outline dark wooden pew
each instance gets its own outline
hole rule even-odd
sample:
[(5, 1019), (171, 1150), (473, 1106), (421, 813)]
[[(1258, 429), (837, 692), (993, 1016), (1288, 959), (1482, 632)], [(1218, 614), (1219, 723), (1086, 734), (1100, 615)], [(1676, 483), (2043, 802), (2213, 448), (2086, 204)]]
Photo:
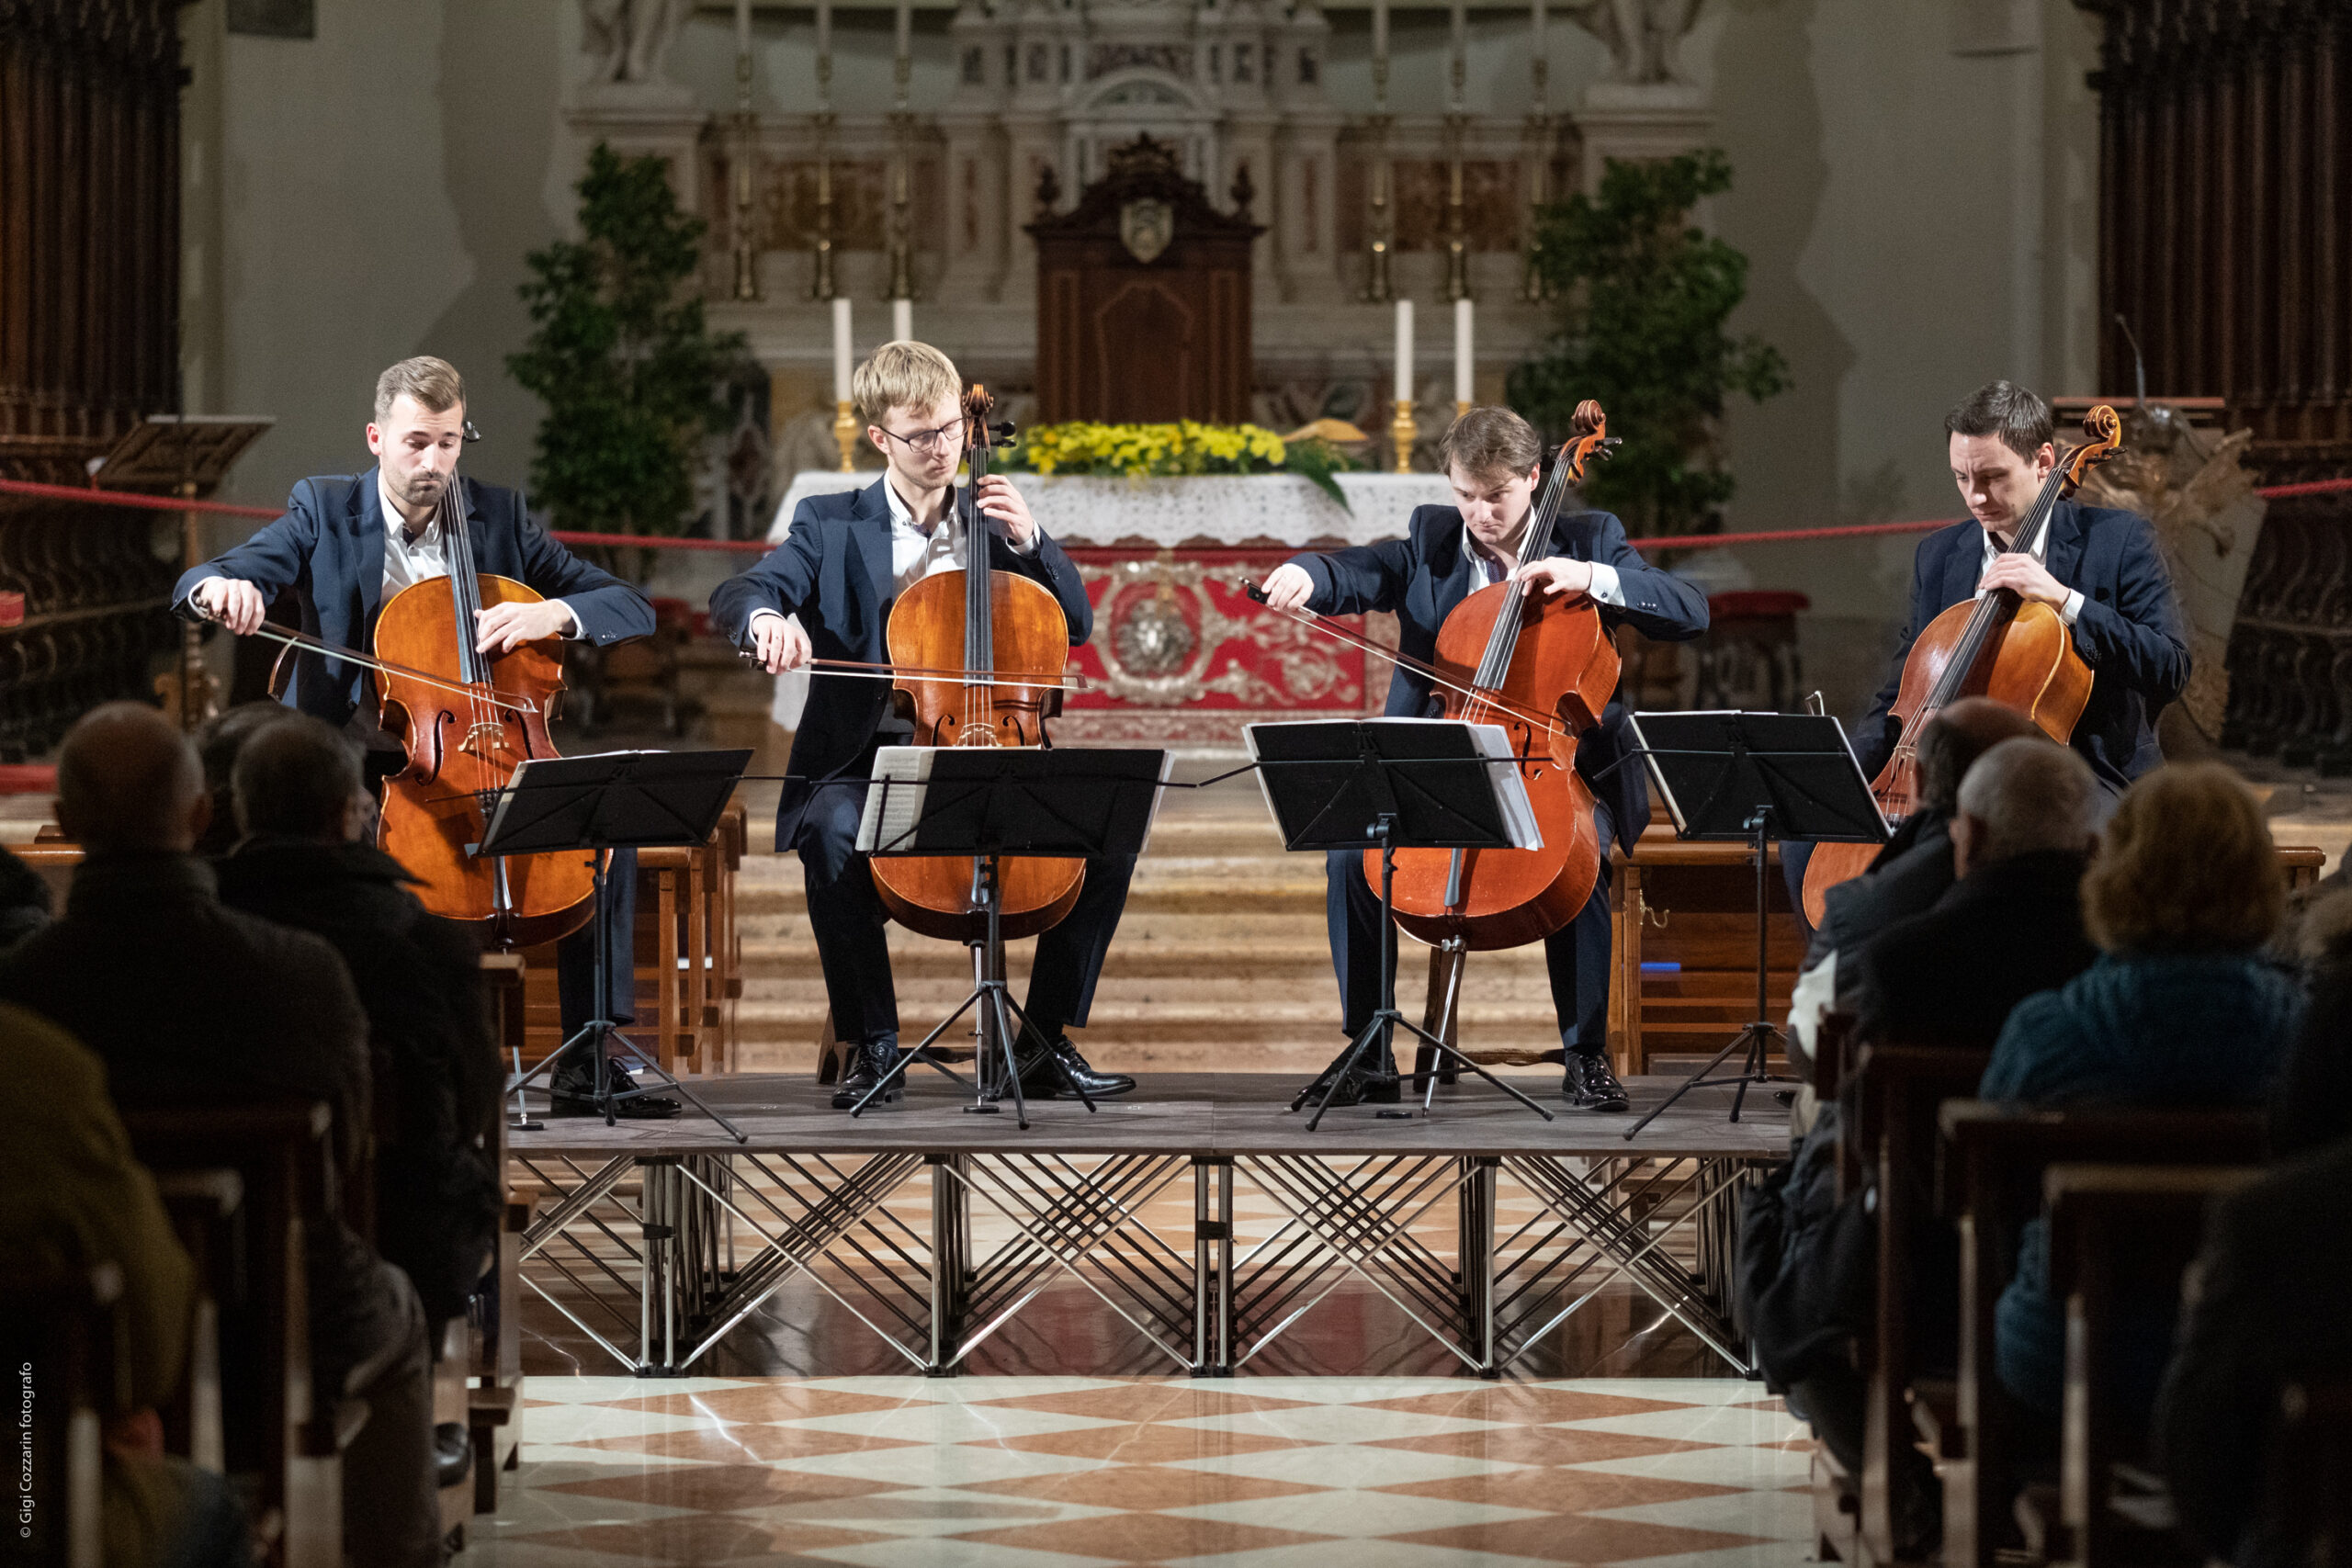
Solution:
[(121, 1115), (135, 1154), (168, 1190), (181, 1187), (184, 1175), (234, 1172), (240, 1199), (212, 1233), (197, 1238), (209, 1267), (218, 1266), (206, 1283), (218, 1305), (221, 1359), (225, 1366), (224, 1455), (229, 1474), (253, 1476), (255, 1532), (277, 1568), (340, 1568), (340, 1456), (366, 1418), (366, 1404), (313, 1384), (309, 1328), (306, 1234), (333, 1216), (336, 1200), (330, 1108), (326, 1104), (288, 1100), (195, 1105), (125, 1105)]
[(1915, 1385), (1951, 1381), (1951, 1367), (1925, 1364), (1913, 1311), (1921, 1271), (1921, 1228), (1933, 1221), (1938, 1115), (1945, 1101), (1973, 1097), (1988, 1058), (1982, 1051), (1872, 1043), (1860, 1048), (1854, 1064), (1849, 1123), (1841, 1127), (1841, 1197), (1867, 1182), (1876, 1188), (1877, 1300), (1872, 1342), (1862, 1346), (1860, 1368), (1867, 1388), (1862, 1474), (1859, 1477), (1861, 1543), (1869, 1561), (1886, 1564), (1899, 1561), (1892, 1504), (1894, 1478), (1917, 1437), (1909, 1405)]
[[(119, 1403), (116, 1362), (117, 1313), (123, 1291), (123, 1273), (114, 1263), (102, 1263), (88, 1269), (0, 1281), (0, 1348), (9, 1371), (8, 1560), (51, 1568), (102, 1568), (102, 1428), (107, 1415)], [(27, 1474), (33, 1484), (29, 1495), (19, 1493)]]
[(2177, 1299), (2184, 1274), (2201, 1245), (2206, 1208), (2214, 1196), (2258, 1174), (2250, 1167), (2066, 1164), (2049, 1167), (2042, 1180), (2050, 1241), (2052, 1288), (2067, 1301), (2066, 1389), (2057, 1518), (2043, 1532), (2047, 1559), (2093, 1568), (2148, 1568), (2169, 1562), (2193, 1568), (2203, 1559), (2174, 1531), (2168, 1498), (2151, 1484), (2150, 1436), (2145, 1419), (2119, 1411), (2102, 1372), (2113, 1346), (2117, 1304), (2154, 1295)]
[(2262, 1117), (2252, 1111), (2117, 1110), (2047, 1111), (1961, 1100), (1941, 1107), (1937, 1182), (1938, 1210), (1960, 1227), (1961, 1312), (1958, 1376), (1948, 1397), (1915, 1398), (1919, 1426), (1939, 1451), (1944, 1482), (1943, 1562), (1951, 1568), (1990, 1568), (2008, 1529), (2014, 1498), (2003, 1482), (2015, 1473), (2020, 1416), (1995, 1372), (1995, 1313), (1998, 1298), (2013, 1276), (2022, 1226), (2041, 1211), (2043, 1174), (2052, 1164), (2085, 1163), (2184, 1166), (2248, 1165), (2262, 1159), (2265, 1143)]

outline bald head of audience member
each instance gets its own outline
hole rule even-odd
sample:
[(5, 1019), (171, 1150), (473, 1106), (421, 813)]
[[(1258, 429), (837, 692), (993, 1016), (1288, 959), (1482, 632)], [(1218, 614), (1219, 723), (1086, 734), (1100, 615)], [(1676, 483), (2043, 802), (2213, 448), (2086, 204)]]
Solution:
[(95, 708), (72, 727), (59, 753), (57, 811), (62, 829), (90, 853), (189, 852), (210, 819), (211, 807), (198, 755), (184, 735), (153, 707), (119, 701)]
[(234, 811), (240, 829), (247, 835), (270, 835), (322, 843), (341, 843), (353, 838), (365, 811), (360, 769), (354, 747), (330, 726), (308, 715), (293, 714), (254, 733), (240, 750), (232, 768)]
[(1962, 781), (1976, 760), (1999, 743), (2041, 733), (2030, 719), (2018, 710), (1984, 697), (1967, 697), (1945, 706), (1921, 733), (1917, 750), (1921, 805), (1950, 817), (1955, 812)]
[(2101, 811), (2098, 784), (2087, 763), (2073, 749), (2039, 735), (2005, 740), (1986, 750), (1968, 770), (1961, 784), (1952, 825), (1955, 874), (1963, 878), (1979, 869), (2025, 854), (2040, 852), (2086, 854), (2097, 847)]

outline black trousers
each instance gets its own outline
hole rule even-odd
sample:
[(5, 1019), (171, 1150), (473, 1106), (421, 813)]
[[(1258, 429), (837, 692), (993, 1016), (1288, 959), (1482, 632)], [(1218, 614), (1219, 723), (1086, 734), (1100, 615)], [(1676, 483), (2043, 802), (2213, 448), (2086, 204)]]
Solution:
[[(853, 1043), (897, 1039), (899, 1024), (886, 935), (888, 917), (874, 886), (867, 857), (854, 849), (865, 794), (864, 779), (820, 789), (804, 819), (799, 846), (808, 909), (837, 1037)], [(1097, 978), (1124, 908), (1136, 859), (1130, 855), (1089, 858), (1084, 887), (1068, 916), (1040, 935), (1023, 1009), (1032, 1023), (1050, 1041), (1065, 1028), (1085, 1025)]]
[[(595, 982), (595, 921), (592, 921), (559, 942), (557, 951), (560, 1018), (564, 1040), (598, 1016), (620, 1025), (635, 1021), (634, 929), (637, 859), (634, 847), (613, 850), (605, 879), (603, 912), (607, 939), (606, 1007), (599, 1012)], [(356, 716), (347, 729), (362, 747), (363, 778), (368, 792), (380, 803), (384, 783), (408, 764), (405, 752), (379, 728)]]
[[(1606, 803), (1595, 802), (1595, 825), (1603, 852), (1594, 891), (1575, 919), (1545, 939), (1547, 967), (1564, 1049), (1594, 1055), (1605, 1051), (1611, 945), (1610, 891), (1612, 874), (1607, 852), (1613, 834), (1613, 818)], [(1361, 852), (1337, 850), (1327, 854), (1328, 909), (1331, 950), (1343, 1007), (1343, 1031), (1351, 1038), (1367, 1025), (1378, 1007), (1384, 978), (1380, 971), (1381, 905), (1377, 892), (1363, 874)]]

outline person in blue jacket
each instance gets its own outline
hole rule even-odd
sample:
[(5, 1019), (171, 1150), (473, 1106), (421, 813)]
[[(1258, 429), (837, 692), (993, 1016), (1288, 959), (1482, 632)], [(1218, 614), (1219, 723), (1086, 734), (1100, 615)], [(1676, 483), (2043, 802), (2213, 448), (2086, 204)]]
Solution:
[[(711, 624), (774, 674), (802, 668), (817, 658), (870, 664), (888, 663), (887, 626), (898, 596), (927, 575), (964, 568), (962, 531), (953, 521), (965, 428), (957, 371), (944, 354), (923, 343), (886, 343), (856, 369), (852, 389), (870, 441), (887, 458), (884, 476), (862, 490), (811, 497), (799, 503), (784, 542), (712, 594)], [(892, 708), (888, 682), (814, 671), (786, 768), (776, 825), (775, 848), (798, 852), (835, 1033), (859, 1048), (832, 1100), (838, 1110), (854, 1106), (896, 1063), (899, 1028), (882, 907), (865, 857), (854, 847), (877, 748), (911, 743), (911, 726)], [(1085, 1024), (1103, 958), (1125, 903), (1134, 856), (1090, 857), (1080, 894), (1067, 916), (1040, 935), (1024, 1007), (1028, 1025), (1014, 1053), (1024, 1094), (1049, 1098), (1068, 1079), (1095, 1098), (1133, 1089), (1133, 1077), (1092, 1070), (1064, 1032)], [(1019, 491), (1004, 477), (982, 479), (975, 500), (989, 524), (988, 568), (1036, 581), (1059, 601), (1073, 647), (1091, 635), (1091, 610), (1076, 565), (1035, 520)]]
[[(1900, 740), (1901, 724), (1892, 714), (1911, 648), (1923, 630), (1946, 609), (2001, 587), (2055, 609), (2093, 675), (2092, 691), (2070, 739), (2110, 798), (2165, 761), (2155, 732), (2156, 715), (2186, 689), (2191, 662), (2172, 581), (2151, 524), (2134, 513), (2061, 500), (2032, 552), (2016, 550), (2018, 531), (2059, 459), (2052, 411), (2036, 392), (1996, 379), (1951, 410), (1945, 421), (1950, 469), (1971, 516), (1927, 536), (1916, 552), (1908, 614), (1884, 683), (1849, 737), (1864, 775), (1875, 779)], [(1801, 889), (1812, 845), (1783, 843), (1782, 864), (1803, 926)]]
[[(1516, 562), (1541, 473), (1543, 441), (1526, 421), (1504, 407), (1474, 407), (1457, 418), (1439, 445), (1456, 504), (1418, 507), (1402, 540), (1294, 558), (1266, 579), (1267, 602), (1275, 609), (1341, 615), (1383, 612), (1397, 615), (1400, 653), (1426, 663), (1448, 614), (1475, 591), (1516, 576), (1525, 592), (1590, 598), (1610, 632), (1628, 625), (1652, 639), (1682, 640), (1698, 637), (1709, 625), (1706, 600), (1694, 586), (1648, 563), (1631, 547), (1620, 520), (1606, 512), (1561, 509), (1545, 552), (1522, 571)], [(1630, 852), (1649, 820), (1647, 779), (1638, 762), (1604, 772), (1625, 756), (1623, 705), (1611, 701), (1598, 727), (1579, 739), (1576, 765), (1594, 784), (1596, 833), (1602, 849), (1600, 876), (1586, 906), (1568, 925), (1545, 939), (1547, 964), (1566, 1060), (1563, 1094), (1569, 1103), (1598, 1111), (1623, 1111), (1629, 1102), (1606, 1057), (1606, 1031), (1611, 946), (1608, 848), (1613, 839)], [(1343, 1007), (1342, 1030), (1351, 1038), (1369, 1022), (1382, 991), (1380, 905), (1354, 852), (1332, 852), (1327, 865), (1329, 936)], [(1385, 712), (1391, 717), (1434, 717), (1442, 705), (1427, 676), (1399, 664), (1391, 680)], [(1349, 1075), (1334, 1093), (1333, 1103), (1392, 1103), (1400, 1096), (1394, 1060)]]
[[(361, 475), (309, 477), (294, 487), (285, 513), (223, 555), (186, 571), (175, 590), (175, 613), (220, 622), (239, 637), (254, 633), (278, 595), (295, 595), (301, 630), (328, 642), (368, 653), (381, 606), (406, 587), (448, 575), (447, 547), (436, 513), (446, 494), (463, 506), (477, 570), (517, 580), (544, 596), (539, 603), (510, 603), (486, 607), (475, 630), (480, 650), (504, 653), (526, 642), (559, 637), (608, 646), (653, 632), (652, 605), (639, 589), (576, 558), (529, 519), (523, 498), (514, 490), (472, 482), (456, 472), (468, 428), (464, 383), (456, 367), (434, 356), (415, 356), (388, 367), (379, 378), (367, 438), (379, 465)], [(607, 883), (608, 997), (600, 1010), (595, 991), (593, 926), (566, 938), (559, 949), (559, 990), (566, 1039), (595, 1015), (629, 1022), (634, 1015), (634, 850), (616, 850)], [(407, 765), (401, 743), (381, 728), (362, 666), (302, 650), (296, 658), (285, 703), (349, 734), (367, 750), (370, 788)], [(591, 1113), (594, 1067), (572, 1054), (550, 1085), (558, 1114)], [(619, 1114), (646, 1120), (678, 1115), (676, 1100), (640, 1092), (624, 1069), (613, 1086), (631, 1094), (616, 1105)]]

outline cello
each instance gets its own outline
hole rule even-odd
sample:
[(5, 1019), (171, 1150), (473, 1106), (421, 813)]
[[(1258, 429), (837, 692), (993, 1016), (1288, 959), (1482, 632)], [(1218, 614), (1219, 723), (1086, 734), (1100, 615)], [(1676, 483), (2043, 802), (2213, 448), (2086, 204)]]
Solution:
[[(1574, 767), (1578, 738), (1600, 722), (1619, 682), (1620, 658), (1589, 594), (1557, 601), (1532, 598), (1515, 577), (1477, 590), (1451, 610), (1438, 633), (1434, 661), (1426, 663), (1378, 647), (1319, 615), (1294, 617), (1431, 679), (1444, 719), (1503, 727), (1534, 810), (1544, 842), (1531, 850), (1396, 849), (1393, 905), (1396, 924), (1423, 942), (1457, 951), (1509, 949), (1544, 939), (1571, 921), (1592, 895), (1601, 862), (1589, 786)], [(1573, 437), (1562, 446), (1522, 530), (1517, 563), (1521, 568), (1544, 558), (1566, 493), (1612, 445), (1600, 405), (1588, 399), (1576, 409)], [(1380, 851), (1366, 851), (1362, 870), (1371, 886), (1379, 886)]]
[(449, 574), (412, 583), (383, 604), (374, 627), (374, 657), (266, 622), (254, 634), (371, 671), (376, 677), (381, 727), (401, 741), (408, 764), (385, 783), (377, 844), (417, 879), (413, 891), (430, 913), (469, 926), (485, 946), (527, 946), (558, 940), (584, 925), (593, 914), (594, 879), (582, 854), (549, 853), (483, 858), (469, 852), (484, 836), (496, 796), (523, 761), (558, 756), (547, 727), (555, 698), (564, 688), (560, 649), (529, 642), (500, 654), (480, 652), (473, 630), (486, 604), (538, 602), (543, 596), (518, 581), (478, 571), (459, 493), (464, 479), (454, 476), (435, 504)]
[[(1985, 696), (2025, 714), (2051, 740), (2066, 743), (2089, 698), (2094, 678), (2055, 607), (2002, 590), (1951, 605), (1918, 633), (1905, 659), (1891, 716), (1902, 724), (1896, 745), (1871, 786), (1889, 829), (1898, 827), (1916, 808), (1918, 788), (1917, 750), (1919, 735), (1943, 708), (1966, 696)], [(2052, 468), (2007, 553), (2030, 553), (2040, 546), (2059, 501), (2072, 494), (2091, 469), (2120, 450), (2120, 421), (2112, 407), (2098, 404), (2084, 419), (2085, 442)], [(1826, 890), (1867, 871), (1881, 848), (1877, 845), (1822, 842), (1813, 849), (1801, 893), (1806, 920), (1818, 925), (1825, 913)]]
[[(890, 664), (903, 671), (951, 669), (968, 672), (959, 681), (901, 676), (891, 696), (915, 727), (913, 745), (936, 747), (1047, 745), (1045, 719), (1058, 712), (1070, 643), (1069, 623), (1055, 594), (1028, 577), (988, 568), (989, 525), (977, 500), (992, 449), (1012, 429), (988, 424), (994, 399), (977, 382), (964, 400), (967, 485), (957, 498), (954, 525), (963, 531), (965, 568), (933, 572), (898, 595), (885, 632)], [(969, 943), (984, 942), (989, 915), (977, 862), (970, 856), (879, 856), (870, 863), (876, 890), (888, 913), (912, 931), (937, 939)], [(1059, 921), (1075, 903), (1084, 885), (1085, 863), (1075, 859), (1011, 856), (997, 861), (1002, 939), (1036, 935)]]

